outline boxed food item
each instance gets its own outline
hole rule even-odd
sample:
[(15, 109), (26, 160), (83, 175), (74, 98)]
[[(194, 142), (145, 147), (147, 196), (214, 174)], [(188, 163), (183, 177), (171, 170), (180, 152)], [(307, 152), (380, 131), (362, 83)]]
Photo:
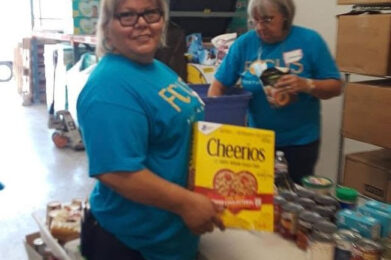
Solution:
[(365, 206), (381, 211), (386, 213), (390, 215), (391, 215), (391, 205), (386, 203), (384, 203), (374, 200), (370, 200), (365, 202)]
[(372, 217), (376, 219), (380, 222), (381, 228), (381, 236), (384, 237), (388, 237), (391, 233), (391, 214), (388, 214), (382, 211), (363, 205), (358, 208), (358, 211), (363, 215)]
[(380, 14), (342, 15), (338, 17), (338, 28), (337, 43), (336, 60), (340, 70), (342, 71), (375, 76), (384, 76), (391, 75), (391, 13)]
[(93, 0), (89, 1), (77, 0), (73, 0), (72, 4), (73, 10), (73, 17), (98, 17), (99, 5), (99, 1), (95, 1)]
[(343, 119), (342, 132), (343, 136), (349, 138), (387, 148), (391, 149), (391, 140), (390, 136), (391, 130), (391, 113), (389, 113), (391, 106), (391, 79), (386, 80), (378, 80), (348, 83), (345, 92), (345, 98), (343, 114)]
[(222, 215), (222, 219), (226, 227), (238, 228), (250, 230), (256, 230), (273, 231), (273, 223), (274, 163), (274, 153), (275, 135), (273, 131), (206, 122), (197, 122), (194, 126), (192, 156), (190, 166), (190, 185), (193, 190), (209, 197), (216, 204), (226, 207)]
[(381, 227), (380, 222), (376, 219), (372, 217), (363, 215), (357, 212), (351, 210), (345, 209), (346, 210), (339, 211), (337, 215), (337, 225), (339, 229), (349, 229), (354, 230), (360, 233), (363, 237), (371, 239), (375, 239), (380, 238), (380, 233)]
[(205, 65), (193, 63), (188, 63), (187, 66), (187, 82), (191, 84), (210, 84), (214, 80), (214, 76), (216, 71), (216, 66), (212, 65)]
[(360, 193), (377, 200), (391, 202), (391, 151), (384, 149), (372, 151), (349, 154), (346, 156), (344, 174), (344, 185), (357, 189)]
[(391, 0), (338, 0), (337, 4), (342, 4), (340, 5), (347, 4), (380, 4), (391, 3)]

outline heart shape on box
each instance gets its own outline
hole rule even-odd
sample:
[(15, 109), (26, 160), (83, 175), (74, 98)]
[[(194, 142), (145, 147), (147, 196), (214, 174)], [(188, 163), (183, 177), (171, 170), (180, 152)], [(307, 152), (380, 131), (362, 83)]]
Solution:
[(92, 4), (88, 2), (80, 2), (79, 4), (79, 8), (80, 12), (82, 15), (83, 16), (87, 17), (91, 17), (93, 12), (92, 11)]
[(257, 181), (255, 177), (251, 172), (245, 171), (241, 171), (236, 173), (228, 169), (221, 169), (215, 174), (213, 182), (213, 189), (223, 196), (228, 197), (251, 196), (257, 195), (258, 185)]

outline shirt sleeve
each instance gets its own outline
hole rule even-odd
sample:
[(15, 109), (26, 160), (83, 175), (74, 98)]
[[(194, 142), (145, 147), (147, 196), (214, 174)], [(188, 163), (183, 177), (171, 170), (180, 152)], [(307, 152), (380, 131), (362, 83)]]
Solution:
[(80, 127), (89, 161), (89, 171), (90, 177), (109, 172), (124, 171), (136, 171), (144, 169), (145, 165), (148, 137), (148, 122), (145, 114), (119, 105), (100, 102), (94, 102), (89, 108), (79, 119)]
[(339, 70), (334, 60), (326, 43), (321, 36), (317, 33), (315, 33), (314, 41), (316, 48), (313, 49), (312, 62), (312, 74), (315, 79), (340, 79), (341, 77)]
[(240, 53), (240, 40), (236, 40), (231, 46), (228, 52), (224, 58), (217, 71), (215, 75), (215, 78), (226, 87), (230, 87), (232, 86), (236, 83), (240, 76), (240, 68), (241, 64)]

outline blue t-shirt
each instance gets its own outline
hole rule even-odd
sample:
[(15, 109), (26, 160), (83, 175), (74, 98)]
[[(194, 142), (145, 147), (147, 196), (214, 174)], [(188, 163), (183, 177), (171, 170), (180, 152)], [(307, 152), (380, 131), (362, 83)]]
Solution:
[[(79, 96), (77, 104), (78, 118), (89, 161), (89, 175), (95, 176), (109, 172), (127, 171), (128, 172), (137, 171), (147, 168), (159, 176), (186, 188), (192, 126), (193, 122), (203, 119), (204, 109), (199, 97), (171, 70), (162, 63), (156, 60), (147, 65), (139, 65), (120, 55), (108, 54), (97, 65)], [(139, 250), (146, 259), (163, 260), (176, 260), (194, 259), (197, 251), (199, 238), (191, 233), (179, 216), (167, 211), (128, 200), (98, 181), (90, 196), (91, 210), (100, 224), (132, 249)]]
[(253, 127), (274, 130), (276, 134), (276, 146), (304, 145), (319, 139), (320, 135), (320, 100), (306, 93), (299, 93), (295, 102), (284, 107), (274, 108), (268, 103), (260, 81), (258, 77), (250, 73), (249, 68), (254, 61), (260, 60), (282, 67), (289, 67), (291, 71), (301, 77), (316, 79), (340, 79), (340, 73), (324, 41), (319, 34), (312, 30), (294, 25), (285, 40), (279, 43), (271, 44), (264, 43), (253, 29), (237, 39), (231, 47), (215, 75), (216, 79), (225, 86), (231, 87), (240, 79), (243, 88), (252, 92), (253, 97), (249, 105), (249, 125)]

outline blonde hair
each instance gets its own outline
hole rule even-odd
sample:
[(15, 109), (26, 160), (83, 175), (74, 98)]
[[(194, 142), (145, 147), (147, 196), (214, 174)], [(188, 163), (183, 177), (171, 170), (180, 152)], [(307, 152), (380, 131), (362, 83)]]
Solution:
[[(105, 55), (113, 50), (107, 44), (107, 35), (106, 35), (109, 23), (111, 22), (114, 16), (115, 12), (118, 7), (124, 0), (101, 0), (99, 17), (96, 30), (96, 36), (97, 40), (96, 45), (96, 54), (99, 58)], [(163, 31), (160, 42), (162, 46), (166, 46), (166, 35), (168, 20), (168, 6), (165, 0), (153, 0), (157, 2), (159, 8), (162, 10), (163, 14), (164, 24)]]

